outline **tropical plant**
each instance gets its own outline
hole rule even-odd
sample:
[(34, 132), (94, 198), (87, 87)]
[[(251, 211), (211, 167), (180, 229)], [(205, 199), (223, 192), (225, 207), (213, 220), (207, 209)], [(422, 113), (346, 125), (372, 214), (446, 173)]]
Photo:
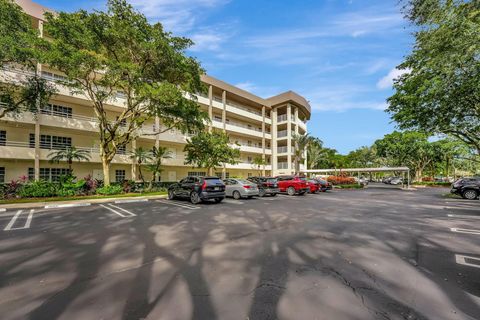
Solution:
[(292, 141), (293, 141), (295, 146), (294, 151), (294, 157), (295, 171), (297, 174), (300, 173), (300, 162), (304, 160), (305, 154), (306, 149), (313, 139), (308, 133), (303, 135), (294, 133), (292, 137)]
[(11, 77), (5, 72), (0, 80), (0, 119), (9, 114), (16, 114), (24, 110), (37, 111), (47, 104), (51, 96), (55, 91), (54, 87), (40, 76), (38, 66), (43, 59), (41, 49), (45, 41), (38, 36), (38, 31), (33, 28), (31, 20), (15, 2), (10, 0), (0, 0), (0, 68), (7, 69), (11, 67), (22, 70), (25, 75), (20, 79)]
[(112, 195), (121, 194), (123, 191), (123, 186), (119, 185), (108, 185), (98, 188), (97, 187), (96, 193), (102, 195)]
[(478, 1), (466, 1), (454, 0), (446, 1), (432, 0), (428, 1), (416, 0), (408, 0), (406, 7), (406, 15), (416, 26), (414, 49), (397, 68), (405, 72), (394, 83), (395, 94), (388, 99), (389, 106), (387, 110), (399, 125), (400, 129), (417, 130), (433, 134), (441, 133), (454, 136), (471, 146), (480, 154), (480, 32), (480, 15)]
[(31, 181), (24, 184), (19, 190), (18, 195), (22, 198), (33, 198), (52, 197), (57, 195), (57, 191), (56, 184), (52, 182), (41, 180), (37, 181)]
[(213, 174), (212, 168), (213, 169), (225, 164), (237, 164), (240, 156), (240, 150), (236, 148), (231, 147), (228, 135), (225, 133), (219, 131), (215, 131), (211, 133), (207, 132), (202, 132), (188, 140), (186, 145), (184, 148), (184, 152), (186, 153), (185, 164), (193, 165), (195, 167), (207, 169), (209, 176)]
[(79, 162), (84, 161), (90, 161), (90, 151), (82, 149), (78, 149), (74, 146), (70, 146), (63, 149), (58, 150), (51, 152), (48, 156), (50, 163), (58, 163), (65, 160), (68, 164), (69, 174), (72, 175), (73, 173), (72, 165), (75, 160)]
[(149, 188), (147, 189), (151, 190), (153, 186), (153, 183), (157, 180), (157, 176), (161, 176), (160, 175), (163, 170), (162, 165), (163, 160), (172, 158), (172, 152), (167, 149), (169, 148), (159, 146), (158, 148), (154, 146), (151, 150), (152, 159), (151, 163), (147, 165), (147, 169), (152, 173), (152, 180), (150, 181)]
[[(44, 27), (49, 36), (49, 40), (46, 52), (47, 64), (64, 73), (68, 79), (65, 83), (72, 91), (84, 93), (91, 101), (99, 125), (100, 155), (104, 173), (104, 184), (108, 186), (110, 182), (110, 165), (118, 150), (125, 147), (137, 137), (143, 125), (148, 121), (156, 117), (160, 119), (163, 130), (151, 134), (158, 134), (174, 128), (184, 133), (193, 133), (204, 129), (205, 124), (208, 120), (208, 114), (201, 109), (194, 95), (205, 90), (200, 78), (203, 72), (197, 60), (186, 55), (185, 51), (193, 44), (191, 40), (180, 37), (176, 37), (165, 31), (160, 23), (150, 24), (145, 16), (137, 11), (125, 0), (108, 0), (106, 11), (80, 11), (71, 13), (59, 12), (55, 14), (45, 13), (46, 21)], [(114, 121), (108, 115), (107, 109), (112, 100), (118, 100), (118, 93), (122, 94), (123, 110)]]
[(267, 165), (267, 161), (261, 156), (257, 156), (253, 159), (252, 164), (253, 168), (255, 169), (261, 174), (263, 167), (263, 166)]
[(147, 150), (142, 147), (139, 147), (132, 151), (131, 156), (130, 156), (138, 166), (139, 170), (139, 176), (143, 183), (145, 183), (145, 179), (142, 172), (142, 165), (143, 165), (152, 160), (153, 156), (151, 151)]

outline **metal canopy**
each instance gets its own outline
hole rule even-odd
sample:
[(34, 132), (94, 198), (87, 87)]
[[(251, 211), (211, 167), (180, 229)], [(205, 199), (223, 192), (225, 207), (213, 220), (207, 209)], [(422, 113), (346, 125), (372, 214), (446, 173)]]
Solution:
[(406, 172), (410, 171), (408, 167), (382, 167), (380, 168), (348, 168), (326, 169), (319, 169), (301, 170), (302, 173), (321, 173), (342, 172)]

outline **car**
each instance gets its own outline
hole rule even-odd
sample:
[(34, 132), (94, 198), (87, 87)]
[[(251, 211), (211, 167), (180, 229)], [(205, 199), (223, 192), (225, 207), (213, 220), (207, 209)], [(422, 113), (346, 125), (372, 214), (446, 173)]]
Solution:
[(223, 180), (225, 187), (225, 195), (228, 197), (232, 197), (237, 200), (244, 198), (251, 198), (255, 196), (259, 196), (259, 190), (257, 184), (244, 179), (229, 179), (231, 178)]
[(463, 178), (459, 179), (452, 184), (451, 193), (459, 195), (466, 199), (472, 200), (477, 199), (480, 195), (480, 177), (472, 177), (470, 178)]
[(320, 182), (314, 179), (311, 179), (307, 181), (307, 184), (309, 188), (309, 193), (313, 194), (318, 193), (320, 192), (321, 186)]
[(394, 177), (392, 176), (388, 177), (384, 177), (382, 180), (383, 183), (385, 184), (389, 184), (392, 179), (394, 179)]
[(278, 186), (278, 182), (276, 178), (270, 177), (250, 177), (246, 179), (252, 183), (256, 183), (259, 190), (259, 197), (263, 197), (267, 195), (275, 196), (280, 192)]
[(306, 178), (302, 176), (290, 175), (283, 175), (281, 176), (277, 176), (278, 184), (280, 192), (284, 192), (291, 196), (298, 194), (299, 195), (303, 195), (308, 192), (310, 188), (308, 187)]
[(325, 192), (328, 190), (332, 190), (333, 188), (332, 184), (326, 180), (317, 178), (316, 180), (320, 183), (320, 191)]
[(189, 199), (192, 204), (197, 204), (203, 201), (211, 200), (213, 199), (216, 203), (220, 203), (225, 197), (225, 184), (217, 177), (206, 177), (188, 176), (181, 180), (180, 182), (172, 184), (168, 189), (168, 199), (171, 200), (178, 198), (183, 199)]
[(396, 177), (392, 178), (389, 182), (389, 184), (394, 185), (398, 185), (403, 184), (403, 178), (401, 177)]

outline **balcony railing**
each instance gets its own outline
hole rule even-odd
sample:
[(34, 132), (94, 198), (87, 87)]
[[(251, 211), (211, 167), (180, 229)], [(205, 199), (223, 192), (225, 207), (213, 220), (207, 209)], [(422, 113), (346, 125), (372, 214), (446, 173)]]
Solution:
[(283, 147), (279, 147), (278, 146), (277, 151), (279, 154), (283, 153), (287, 153), (288, 151), (288, 146), (281, 146)]
[(287, 114), (282, 114), (284, 115), (279, 115), (277, 118), (277, 122), (282, 122), (287, 121), (288, 117), (287, 118)]
[(262, 112), (247, 107), (236, 103), (230, 102), (232, 101), (227, 101), (227, 105), (231, 106), (231, 107), (243, 110), (257, 115), (262, 116)]
[(288, 162), (279, 162), (277, 165), (278, 169), (288, 169)]

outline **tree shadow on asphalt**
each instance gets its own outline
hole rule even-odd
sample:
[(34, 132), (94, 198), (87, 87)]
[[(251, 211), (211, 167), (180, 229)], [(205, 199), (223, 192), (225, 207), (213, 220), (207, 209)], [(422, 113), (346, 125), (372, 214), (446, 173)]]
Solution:
[[(338, 287), (331, 289), (345, 288), (349, 290), (360, 306), (368, 312), (371, 318), (386, 319), (401, 317), (407, 319), (428, 319), (430, 315), (417, 309), (414, 303), (409, 304), (392, 292), (404, 290), (397, 280), (377, 273), (365, 262), (373, 257), (365, 256), (355, 260), (338, 254), (339, 248), (344, 248), (347, 240), (352, 254), (366, 248), (386, 249), (408, 268), (415, 268), (416, 275), (436, 285), (456, 308), (474, 319), (480, 313), (480, 309), (470, 295), (480, 297), (478, 283), (465, 283), (459, 288), (453, 283), (444, 280), (445, 276), (455, 279), (455, 270), (443, 270), (438, 261), (452, 258), (448, 249), (422, 235), (439, 231), (428, 222), (433, 217), (429, 209), (417, 209), (417, 213), (402, 220), (390, 213), (371, 213), (366, 205), (351, 209), (349, 213), (338, 214), (333, 208), (339, 204), (331, 204), (332, 210), (319, 216), (317, 207), (297, 212), (291, 212), (282, 207), (282, 203), (272, 202), (267, 209), (253, 210), (234, 209), (227, 212), (228, 217), (220, 219), (221, 213), (207, 213), (193, 216), (173, 215), (160, 221), (154, 216), (138, 216), (132, 225), (112, 224), (110, 220), (98, 220), (100, 227), (89, 231), (91, 222), (88, 218), (73, 215), (69, 222), (51, 223), (52, 230), (40, 235), (48, 244), (33, 254), (4, 262), (0, 270), (0, 288), (7, 285), (7, 278), (11, 279), (41, 275), (56, 268), (67, 261), (74, 265), (75, 275), (66, 287), (47, 297), (42, 297), (42, 303), (30, 313), (29, 319), (58, 319), (74, 300), (85, 292), (99, 273), (101, 251), (111, 237), (120, 232), (127, 232), (142, 244), (141, 261), (130, 284), (129, 294), (123, 307), (123, 319), (146, 319), (161, 301), (169, 296), (176, 283), (182, 279), (188, 289), (191, 305), (191, 319), (218, 319), (219, 315), (214, 306), (210, 283), (204, 273), (205, 262), (204, 249), (207, 242), (212, 242), (211, 233), (221, 231), (227, 236), (218, 243), (225, 243), (255, 239), (262, 242), (254, 258), (247, 261), (241, 255), (236, 258), (243, 263), (245, 272), (257, 270), (255, 286), (243, 293), (252, 297), (245, 315), (249, 319), (277, 319), (282, 317), (279, 306), (288, 289), (289, 277), (303, 278), (307, 275), (334, 281)], [(172, 269), (164, 286), (152, 298), (153, 266), (158, 258), (168, 262)], [(180, 223), (183, 229), (177, 235), (174, 244), (161, 244), (156, 238), (159, 232), (149, 227), (159, 226), (172, 227)], [(55, 258), (47, 263), (38, 263), (31, 270), (16, 271), (18, 265), (40, 257), (51, 250), (59, 251)], [(65, 236), (73, 227), (81, 231), (81, 238), (92, 240), (84, 243), (75, 240), (73, 236)], [(462, 268), (462, 273), (469, 273), (480, 280), (479, 271)], [(392, 202), (382, 199), (376, 204), (386, 207)], [(418, 247), (416, 256), (408, 250), (413, 246)], [(427, 258), (423, 259), (419, 251), (424, 252)], [(344, 310), (336, 310), (340, 315)], [(292, 255), (298, 257), (294, 262)], [(26, 249), (23, 243), (20, 248)]]

